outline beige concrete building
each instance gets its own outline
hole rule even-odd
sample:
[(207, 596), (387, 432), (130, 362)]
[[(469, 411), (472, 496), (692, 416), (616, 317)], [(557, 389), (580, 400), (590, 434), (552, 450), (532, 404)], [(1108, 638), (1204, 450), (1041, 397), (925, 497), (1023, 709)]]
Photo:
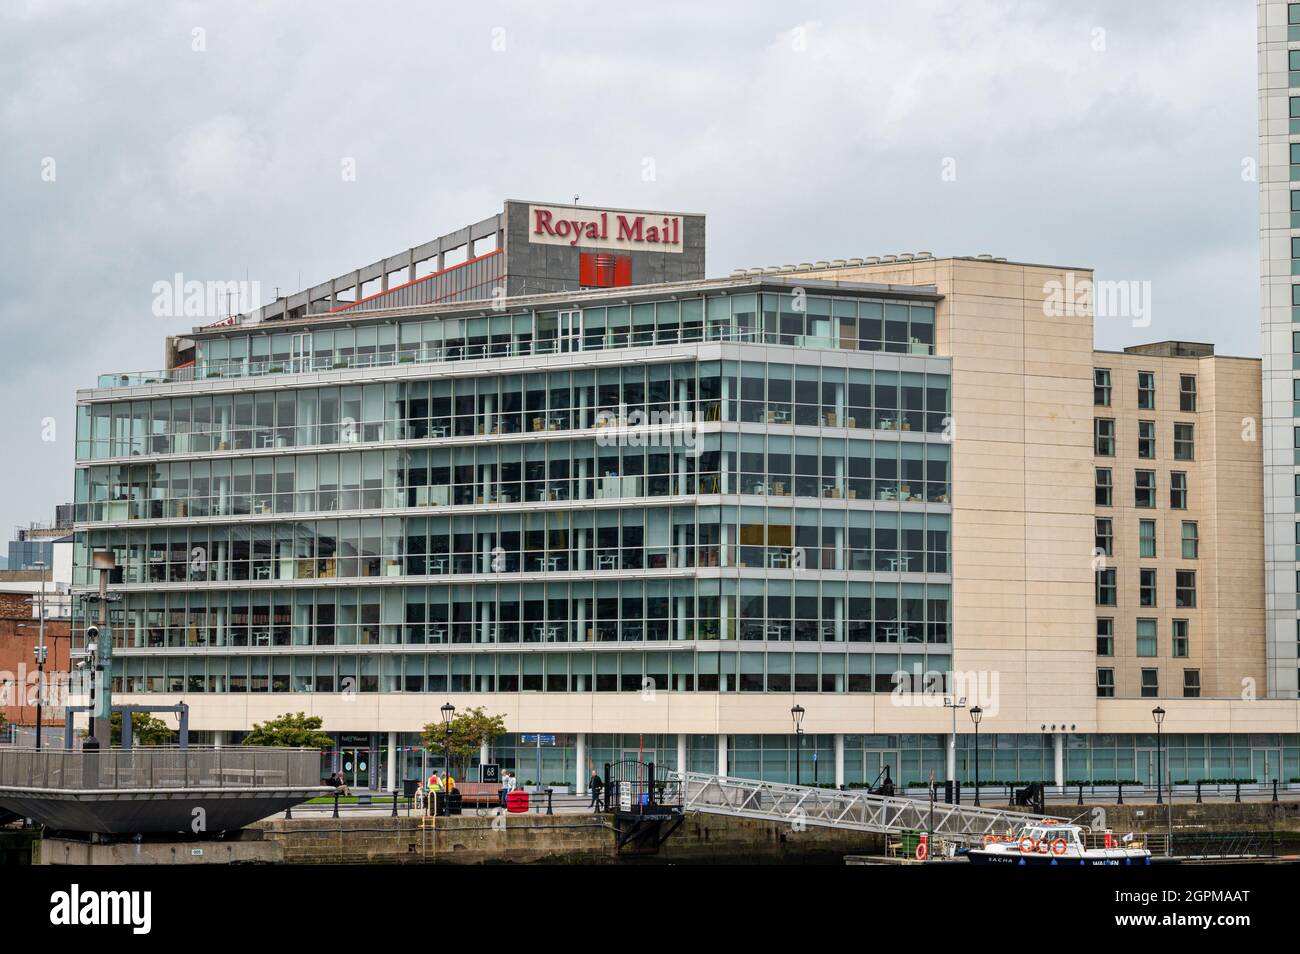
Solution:
[[(109, 375), (79, 396), (76, 587), (90, 589), (89, 552), (110, 549), (124, 569), (114, 626), (114, 691), (119, 702), (188, 701), (192, 727), (225, 741), (284, 711), (318, 713), (339, 742), (329, 759), (357, 785), (388, 785), (419, 770), (418, 733), (444, 701), (503, 714), (509, 733), (484, 755), (542, 780), (585, 779), (591, 766), (634, 753), (667, 765), (756, 777), (870, 783), (887, 764), (898, 781), (972, 776), (973, 707), (982, 709), (983, 778), (1155, 780), (1153, 707), (1162, 706), (1170, 778), (1300, 776), (1297, 702), (1254, 698), (1263, 673), (1261, 452), (1246, 423), (1260, 411), (1258, 362), (1212, 356), (1203, 346), (1154, 345), (1115, 355), (1093, 349), (1093, 277), (1087, 269), (920, 255), (746, 271), (730, 277), (511, 297), (502, 311), (477, 301), (370, 307), (197, 330), (163, 372)], [(644, 412), (667, 410), (668, 450), (647, 448)], [(1138, 472), (1151, 471), (1151, 506), (1138, 506)], [(1173, 473), (1187, 475), (1186, 501), (1170, 503)], [(1098, 469), (1110, 470), (1110, 503), (1099, 503)], [(791, 728), (794, 705), (806, 711), (799, 747)]]

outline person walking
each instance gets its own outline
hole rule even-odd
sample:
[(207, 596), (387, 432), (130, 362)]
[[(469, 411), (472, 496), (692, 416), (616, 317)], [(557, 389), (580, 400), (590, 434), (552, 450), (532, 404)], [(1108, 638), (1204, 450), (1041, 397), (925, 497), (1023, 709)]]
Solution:
[(598, 812), (602, 810), (602, 793), (604, 786), (603, 781), (598, 773), (593, 769), (589, 785), (591, 793), (591, 799), (588, 807), (593, 810)]

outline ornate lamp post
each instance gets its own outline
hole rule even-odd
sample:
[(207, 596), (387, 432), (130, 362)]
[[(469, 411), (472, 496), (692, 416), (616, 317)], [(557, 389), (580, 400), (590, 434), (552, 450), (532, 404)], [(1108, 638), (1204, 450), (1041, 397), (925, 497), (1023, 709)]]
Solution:
[(797, 704), (790, 709), (795, 731), (796, 743), (795, 761), (796, 765), (796, 785), (801, 785), (801, 780), (800, 765), (801, 765), (802, 731), (801, 724), (806, 710), (800, 705)]
[(1162, 756), (1162, 738), (1161, 729), (1166, 713), (1162, 707), (1158, 706), (1151, 711), (1157, 728), (1157, 804), (1163, 804), (1162, 777), (1163, 773)]
[(975, 772), (975, 783), (974, 806), (980, 807), (979, 784), (980, 779), (979, 770), (979, 727), (983, 712), (981, 706), (975, 705), (969, 711), (970, 716), (975, 728), (975, 756), (974, 760)]

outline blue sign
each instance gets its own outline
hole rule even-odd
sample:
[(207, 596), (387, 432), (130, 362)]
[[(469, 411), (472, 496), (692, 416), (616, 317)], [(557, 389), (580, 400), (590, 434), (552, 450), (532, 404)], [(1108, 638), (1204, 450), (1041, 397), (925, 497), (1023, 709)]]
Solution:
[(556, 736), (553, 734), (546, 735), (538, 734), (521, 734), (521, 740), (523, 744), (544, 745), (552, 746), (556, 745)]

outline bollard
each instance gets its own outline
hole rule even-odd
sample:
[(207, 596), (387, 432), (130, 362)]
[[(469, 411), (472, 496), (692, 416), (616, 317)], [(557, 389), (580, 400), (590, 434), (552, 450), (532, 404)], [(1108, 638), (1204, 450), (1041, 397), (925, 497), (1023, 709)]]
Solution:
[(1199, 781), (1196, 784), (1196, 803), (1201, 805), (1202, 801), (1202, 793), (1201, 788), (1203, 782)]
[(1122, 782), (1118, 784), (1118, 796), (1117, 805), (1123, 805), (1123, 786)]
[(1272, 784), (1273, 786), (1272, 803), (1279, 803), (1278, 790), (1278, 780), (1274, 779)]
[(285, 816), (285, 820), (292, 820), (292, 807), (291, 805), (286, 808)]
[(1241, 802), (1241, 790), (1240, 792), (1241, 784), (1239, 780), (1235, 784), (1235, 796), (1234, 800), (1237, 804)]
[(339, 796), (337, 792), (334, 794), (333, 809), (333, 819), (339, 819)]
[(546, 813), (548, 816), (554, 814), (552, 804), (552, 799), (553, 789), (547, 788), (546, 792), (547, 794), (547, 808)]
[(398, 795), (395, 790), (393, 793), (393, 801), (391, 817), (398, 817)]
[(1077, 805), (1081, 806), (1084, 804), (1083, 795), (1083, 787), (1081, 782), (1078, 786), (1078, 792)]

